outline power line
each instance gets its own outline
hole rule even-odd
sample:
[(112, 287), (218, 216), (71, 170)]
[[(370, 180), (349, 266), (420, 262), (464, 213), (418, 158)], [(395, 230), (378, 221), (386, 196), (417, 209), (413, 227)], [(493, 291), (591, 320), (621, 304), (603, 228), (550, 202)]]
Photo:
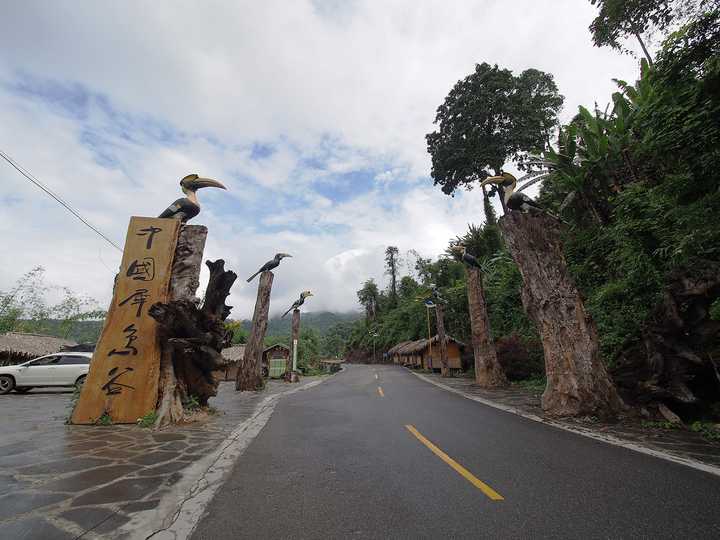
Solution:
[(123, 253), (123, 249), (116, 244), (90, 223), (73, 208), (58, 195), (53, 192), (43, 184), (28, 171), (21, 166), (0, 149), (0, 156), (19, 172), (28, 180), (55, 200), (71, 213), (79, 220), (111, 245)]

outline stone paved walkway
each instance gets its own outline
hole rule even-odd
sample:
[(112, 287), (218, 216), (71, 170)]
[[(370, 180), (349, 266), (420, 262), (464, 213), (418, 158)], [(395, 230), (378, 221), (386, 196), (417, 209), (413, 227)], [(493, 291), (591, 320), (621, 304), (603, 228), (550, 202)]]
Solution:
[(188, 472), (217, 448), (237, 426), (251, 417), (258, 406), (270, 396), (313, 383), (318, 377), (305, 377), (298, 386), (272, 381), (263, 392), (235, 392), (233, 383), (221, 383), (218, 396), (210, 402), (219, 412), (204, 423), (174, 426), (158, 431), (128, 425), (116, 426), (69, 426), (64, 423), (70, 409), (71, 393), (55, 391), (35, 391), (25, 395), (12, 394), (0, 397), (0, 407), (3, 411), (3, 432), (0, 439), (0, 539), (87, 539), (127, 537), (144, 538), (153, 531), (138, 530), (128, 533), (127, 524), (133, 525), (135, 515), (176, 508), (183, 496), (176, 491)]
[(637, 419), (625, 418), (616, 423), (606, 423), (590, 418), (556, 420), (545, 417), (540, 404), (541, 391), (531, 391), (515, 385), (502, 389), (483, 389), (475, 385), (472, 379), (461, 377), (443, 378), (438, 374), (414, 373), (419, 376), (437, 384), (444, 385), (464, 395), (489, 401), (504, 408), (510, 408), (523, 415), (537, 418), (547, 423), (590, 434), (597, 438), (610, 437), (635, 445), (676, 457), (681, 461), (689, 460), (714, 467), (720, 467), (720, 442), (707, 440), (700, 434), (683, 429), (671, 430), (643, 427)]

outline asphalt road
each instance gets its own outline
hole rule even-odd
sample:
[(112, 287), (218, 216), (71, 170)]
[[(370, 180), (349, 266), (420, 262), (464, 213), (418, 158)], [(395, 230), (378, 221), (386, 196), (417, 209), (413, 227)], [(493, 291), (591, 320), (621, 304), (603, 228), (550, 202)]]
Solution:
[[(346, 538), (720, 538), (720, 477), (597, 441), (502, 412), (435, 387), (394, 366), (350, 366), (332, 380), (306, 392), (300, 392), (281, 401), (267, 425), (243, 455), (196, 528), (193, 539), (278, 538), (309, 539)], [(436, 446), (436, 454), (406, 426), (413, 426), (420, 436)], [(454, 469), (439, 453), (459, 466)]]

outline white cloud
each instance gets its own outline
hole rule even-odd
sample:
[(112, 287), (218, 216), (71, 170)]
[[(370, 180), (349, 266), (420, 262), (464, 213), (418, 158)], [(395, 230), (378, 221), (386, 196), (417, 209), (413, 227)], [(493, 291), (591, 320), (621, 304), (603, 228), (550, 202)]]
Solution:
[[(586, 2), (487, 1), (355, 2), (277, 0), (262, 3), (208, 2), (182, 5), (171, 1), (67, 4), (30, 1), (8, 5), (0, 25), (0, 148), (9, 152), (116, 241), (122, 243), (129, 214), (155, 215), (179, 194), (177, 181), (190, 171), (217, 178), (228, 184), (229, 192), (203, 190), (200, 220), (211, 228), (206, 257), (223, 259), (241, 275), (231, 297), (236, 317), (250, 317), (256, 291), (243, 280), (278, 250), (294, 254), (277, 270), (272, 311), (283, 309), (306, 287), (317, 293), (307, 304), (312, 309), (350, 309), (356, 305), (355, 290), (370, 275), (383, 283), (382, 252), (388, 244), (434, 256), (470, 222), (481, 222), (479, 192), (463, 192), (450, 199), (431, 185), (424, 135), (432, 129), (435, 110), (454, 83), (472, 71), (475, 62), (489, 61), (517, 71), (533, 67), (553, 72), (567, 103), (563, 116), (569, 119), (579, 104), (606, 103), (613, 89), (612, 76), (632, 80), (637, 72), (633, 59), (593, 47), (587, 29), (595, 9)], [(107, 301), (120, 255), (4, 164), (0, 169), (0, 232), (4, 239), (4, 259), (13, 261), (0, 267), (0, 290), (9, 287), (22, 273), (39, 263), (47, 267), (48, 280)], [(348, 200), (317, 189), (318, 182), (336, 189), (344, 174), (362, 171), (376, 184), (357, 188), (359, 196)], [(17, 81), (45, 82), (90, 92), (86, 104), (49, 86), (43, 99), (18, 90)], [(252, 152), (257, 143), (268, 149), (259, 156)]]

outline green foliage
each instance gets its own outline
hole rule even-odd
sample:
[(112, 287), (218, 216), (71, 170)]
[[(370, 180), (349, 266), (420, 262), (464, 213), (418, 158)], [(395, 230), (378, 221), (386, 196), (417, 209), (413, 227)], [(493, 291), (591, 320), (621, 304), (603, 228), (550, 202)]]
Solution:
[(710, 307), (709, 314), (712, 320), (719, 321), (720, 321), (720, 299), (717, 299), (712, 303)]
[(598, 46), (609, 46), (621, 51), (626, 51), (622, 45), (621, 40), (648, 33), (657, 32), (663, 33), (675, 23), (688, 17), (697, 17), (705, 8), (710, 6), (713, 0), (590, 0), (592, 5), (598, 5), (599, 13), (590, 26), (594, 44)]
[(695, 421), (688, 427), (692, 431), (701, 434), (705, 438), (712, 441), (716, 441), (720, 440), (720, 429), (718, 429), (717, 425), (705, 422)]
[(426, 135), (427, 147), (432, 159), (431, 175), (436, 185), (440, 185), (444, 193), (451, 194), (460, 186), (471, 187), (472, 183), (485, 178), (492, 171), (497, 173), (509, 159), (523, 169), (525, 154), (545, 149), (551, 132), (557, 124), (557, 114), (563, 104), (563, 97), (559, 94), (552, 75), (531, 68), (516, 76), (509, 70), (483, 63), (476, 65), (474, 72), (456, 84), (437, 110), (435, 121), (439, 130)]
[[(67, 287), (60, 287), (46, 284), (44, 277), (45, 270), (39, 266), (24, 274), (10, 291), (0, 291), (0, 333), (11, 331), (45, 334), (70, 339), (94, 343), (99, 336), (102, 322), (98, 319), (104, 318), (105, 312), (96, 308), (96, 302), (91, 298), (79, 296)], [(50, 292), (60, 295), (60, 301), (52, 305), (48, 304), (47, 299)]]
[(537, 393), (541, 393), (546, 389), (547, 381), (545, 377), (534, 377), (532, 378), (515, 382), (514, 384), (526, 390)]
[(249, 336), (249, 330), (245, 326), (242, 321), (230, 320), (225, 321), (225, 329), (233, 332), (232, 343), (233, 345), (240, 344), (246, 344)]
[(98, 419), (96, 423), (103, 426), (108, 426), (113, 424), (113, 423), (112, 419), (109, 413), (105, 412), (103, 412), (103, 413)]
[(189, 395), (183, 402), (183, 408), (187, 411), (193, 412), (198, 410), (200, 408), (200, 404), (198, 398), (194, 395)]
[(665, 420), (662, 421), (642, 421), (641, 424), (642, 427), (652, 429), (662, 429), (667, 430), (680, 429), (683, 424), (675, 423)]
[(149, 428), (153, 426), (158, 419), (158, 415), (156, 411), (152, 411), (147, 413), (137, 420), (137, 425), (143, 428)]

